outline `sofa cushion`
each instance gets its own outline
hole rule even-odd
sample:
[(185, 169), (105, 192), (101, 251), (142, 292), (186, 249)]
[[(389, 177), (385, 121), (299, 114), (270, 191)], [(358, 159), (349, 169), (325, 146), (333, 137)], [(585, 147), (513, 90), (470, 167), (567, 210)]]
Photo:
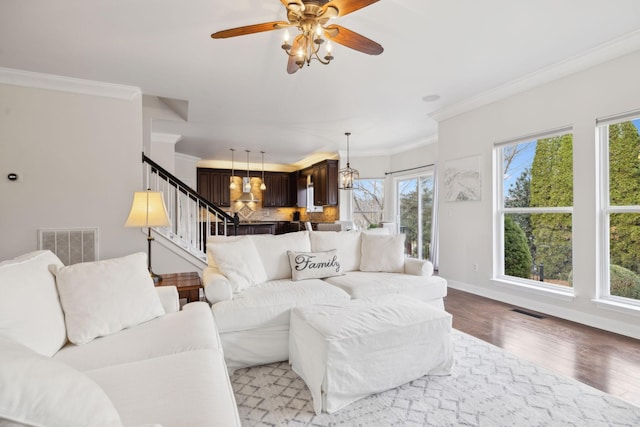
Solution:
[(210, 307), (205, 302), (194, 302), (184, 306), (183, 310), (165, 315), (131, 328), (123, 330), (118, 333), (96, 339), (86, 344), (78, 346), (73, 344), (69, 344), (61, 349), (53, 358), (65, 363), (81, 371), (99, 368), (198, 349), (221, 349), (218, 334)]
[(101, 386), (117, 408), (124, 424), (128, 426), (147, 425), (151, 422), (165, 427), (178, 426), (240, 426), (236, 403), (222, 353), (216, 350), (201, 349), (119, 365), (114, 365), (85, 373)]
[(343, 273), (360, 269), (361, 251), (361, 232), (353, 231), (342, 231), (338, 232), (328, 231), (323, 231), (319, 232), (310, 232), (311, 252), (321, 252), (336, 249), (342, 267)]
[(355, 299), (374, 297), (389, 294), (401, 294), (419, 299), (426, 302), (443, 298), (447, 292), (447, 284), (446, 280), (438, 276), (417, 276), (398, 273), (374, 272), (367, 272), (353, 271), (342, 276), (323, 279), (328, 283), (337, 287), (343, 290)]
[(250, 288), (235, 296), (233, 300), (219, 302), (213, 305), (213, 311), (218, 329), (221, 333), (282, 325), (288, 328), (290, 309), (295, 306), (317, 303), (330, 303), (336, 301), (345, 301), (350, 299), (349, 295), (338, 287), (332, 286), (318, 279), (311, 279), (303, 281), (280, 280), (267, 282)]
[(56, 275), (58, 291), (64, 312), (68, 338), (75, 344), (84, 344), (100, 336), (105, 336), (165, 314), (165, 312), (148, 271), (145, 253), (137, 253), (125, 257), (93, 262), (82, 263), (64, 267), (53, 268), (52, 272)]
[(235, 238), (231, 237), (224, 240), (220, 240), (215, 243), (208, 244), (208, 252), (210, 252), (218, 268), (229, 280), (234, 292), (239, 292), (256, 284), (264, 282), (268, 280), (264, 267), (253, 241), (248, 238)]
[(363, 233), (361, 237), (361, 254), (360, 271), (366, 271), (379, 272), (404, 273), (404, 248), (405, 234), (391, 235), (384, 235)]
[(113, 404), (102, 389), (92, 379), (64, 364), (37, 353), (11, 338), (0, 336), (0, 425), (6, 425), (83, 427), (90, 426), (122, 426), (120, 417)]
[[(267, 234), (261, 235), (233, 236), (209, 236), (207, 240), (207, 248), (209, 249), (212, 245), (246, 239), (253, 241), (267, 276), (267, 280), (274, 280), (291, 278), (291, 270), (287, 253), (288, 250), (294, 251), (307, 252), (311, 251), (309, 236), (307, 231), (299, 231), (301, 232), (288, 233), (280, 235), (271, 235)], [(210, 250), (207, 250), (208, 267), (219, 268), (215, 259)]]
[(292, 277), (292, 272), (287, 251), (304, 252), (310, 252), (311, 248), (308, 233), (307, 231), (299, 231), (301, 232), (288, 233), (280, 235), (256, 235), (250, 236), (256, 246), (257, 250), (266, 272), (268, 280), (288, 279)]
[(340, 263), (337, 256), (337, 249), (323, 252), (298, 252), (288, 251), (292, 275), (292, 280), (296, 281), (315, 278), (320, 279), (339, 275), (343, 274)]
[(11, 337), (35, 351), (46, 356), (52, 356), (64, 345), (67, 339), (63, 312), (60, 304), (56, 287), (55, 278), (48, 269), (48, 265), (63, 266), (62, 262), (51, 251), (36, 251), (21, 256), (14, 259), (0, 263), (0, 331), (0, 335), (5, 335)]

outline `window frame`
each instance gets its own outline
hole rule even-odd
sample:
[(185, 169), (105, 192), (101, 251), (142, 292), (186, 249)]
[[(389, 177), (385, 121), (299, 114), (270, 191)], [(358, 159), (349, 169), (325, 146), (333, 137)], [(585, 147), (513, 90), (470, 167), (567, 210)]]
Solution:
[[(534, 290), (542, 291), (546, 294), (555, 294), (561, 297), (568, 297), (573, 298), (575, 294), (574, 287), (570, 287), (507, 275), (505, 273), (504, 240), (504, 219), (506, 214), (571, 214), (572, 250), (573, 254), (574, 211), (573, 202), (572, 206), (554, 207), (505, 207), (504, 168), (504, 160), (503, 149), (506, 147), (539, 140), (567, 134), (575, 135), (572, 125), (554, 129), (494, 143), (493, 153), (494, 161), (494, 230), (493, 234), (494, 238), (494, 281), (511, 286), (515, 285)], [(572, 157), (572, 168), (574, 163)], [(572, 265), (574, 260), (572, 255)]]
[[(429, 253), (429, 257), (425, 258), (422, 252), (422, 245), (418, 243), (418, 254), (419, 258), (414, 259), (430, 260), (433, 264), (433, 249), (436, 244), (435, 239), (437, 239), (437, 230), (434, 230), (433, 221), (437, 214), (436, 210), (437, 206), (435, 187), (437, 185), (436, 176), (436, 169), (432, 166), (427, 166), (424, 170), (416, 172), (395, 176), (393, 177), (394, 199), (394, 207), (397, 231), (399, 234), (401, 225), (400, 199), (401, 195), (399, 189), (400, 182), (415, 179), (419, 182), (424, 177), (430, 177), (432, 181), (433, 190), (433, 199), (431, 208), (432, 212), (431, 226), (431, 239), (428, 243), (430, 248)], [(423, 233), (422, 221), (418, 220), (417, 235), (422, 237)], [(423, 209), (422, 199), (419, 192), (418, 197), (418, 207), (421, 216)], [(407, 255), (408, 258), (414, 258)]]
[(613, 295), (610, 292), (610, 214), (623, 214), (627, 213), (640, 214), (640, 205), (611, 205), (610, 201), (609, 134), (609, 125), (640, 119), (640, 110), (617, 115), (596, 119), (596, 137), (598, 144), (600, 158), (598, 176), (600, 181), (599, 190), (599, 216), (598, 220), (599, 230), (599, 242), (597, 246), (599, 263), (599, 274), (597, 274), (596, 292), (594, 302), (616, 306), (623, 309), (628, 308), (635, 312), (640, 310), (640, 300)]

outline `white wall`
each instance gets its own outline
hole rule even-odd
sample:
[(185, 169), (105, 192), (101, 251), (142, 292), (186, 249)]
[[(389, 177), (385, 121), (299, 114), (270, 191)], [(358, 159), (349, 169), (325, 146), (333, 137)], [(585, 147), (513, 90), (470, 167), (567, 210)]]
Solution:
[[(595, 135), (595, 122), (597, 118), (633, 110), (640, 109), (640, 86), (637, 79), (640, 74), (640, 51), (561, 79), (439, 123), (439, 153), (441, 162), (479, 154), (482, 159), (482, 200), (478, 202), (440, 202), (440, 274), (448, 279), (452, 286), (554, 315), (640, 338), (640, 312), (636, 315), (598, 308), (592, 300), (595, 296), (598, 257), (596, 252), (597, 178), (596, 174), (597, 154)], [(492, 155), (493, 143), (567, 125), (574, 126), (574, 214), (573, 251), (575, 299), (568, 301), (492, 282), (494, 258), (493, 254)], [(472, 266), (479, 263), (479, 272), (474, 272)], [(442, 179), (443, 167), (438, 173)]]
[(197, 190), (197, 164), (201, 159), (197, 157), (187, 155), (179, 153), (175, 153), (175, 176), (195, 190)]
[[(142, 116), (140, 91), (129, 99), (115, 97), (87, 95), (62, 91), (33, 88), (0, 83), (0, 242), (0, 259), (10, 258), (37, 248), (37, 228), (99, 227), (99, 256), (103, 259), (146, 250), (145, 240), (138, 229), (127, 229), (123, 227), (131, 204), (133, 192), (141, 188)], [(6, 177), (8, 172), (17, 172), (22, 178), (21, 182), (10, 182)]]

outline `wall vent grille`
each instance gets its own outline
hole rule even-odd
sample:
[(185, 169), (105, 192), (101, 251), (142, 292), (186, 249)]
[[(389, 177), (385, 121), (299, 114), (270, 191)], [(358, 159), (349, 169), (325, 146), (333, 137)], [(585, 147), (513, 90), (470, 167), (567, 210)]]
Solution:
[(39, 249), (44, 250), (50, 250), (58, 256), (64, 265), (69, 265), (84, 262), (96, 261), (98, 258), (98, 228), (87, 228), (85, 229), (42, 229), (38, 230), (38, 235)]
[(547, 318), (543, 315), (527, 311), (522, 309), (516, 309), (518, 308), (512, 310), (512, 311), (525, 315), (539, 319), (544, 319)]

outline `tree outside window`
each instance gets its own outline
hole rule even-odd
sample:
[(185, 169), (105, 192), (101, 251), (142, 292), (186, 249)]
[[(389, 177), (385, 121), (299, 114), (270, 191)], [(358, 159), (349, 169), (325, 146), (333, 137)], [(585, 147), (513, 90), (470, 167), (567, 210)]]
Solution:
[(383, 218), (384, 206), (384, 179), (359, 179), (354, 181), (354, 187), (352, 191), (353, 203), (352, 207), (353, 221), (359, 228), (366, 229), (379, 226)]

